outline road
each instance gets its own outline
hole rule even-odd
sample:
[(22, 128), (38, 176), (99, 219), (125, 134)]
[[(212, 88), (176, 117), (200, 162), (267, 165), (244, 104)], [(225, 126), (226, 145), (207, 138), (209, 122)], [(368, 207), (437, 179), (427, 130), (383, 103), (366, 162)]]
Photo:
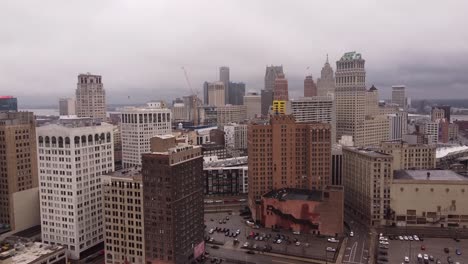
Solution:
[(358, 264), (363, 264), (368, 263), (369, 237), (369, 232), (368, 228), (351, 217), (347, 216), (347, 222), (350, 226), (351, 230), (354, 232), (354, 236), (348, 238), (347, 249), (346, 247), (345, 254), (343, 259), (343, 263)]

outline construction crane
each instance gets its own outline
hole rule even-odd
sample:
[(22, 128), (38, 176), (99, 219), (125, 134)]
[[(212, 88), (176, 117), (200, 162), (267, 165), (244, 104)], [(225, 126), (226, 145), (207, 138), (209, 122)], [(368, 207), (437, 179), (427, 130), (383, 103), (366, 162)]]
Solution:
[(194, 125), (198, 125), (198, 107), (199, 103), (198, 94), (199, 94), (198, 90), (196, 91), (193, 90), (188, 74), (185, 68), (185, 67), (182, 66), (181, 69), (183, 70), (186, 81), (191, 94), (190, 93), (191, 107), (191, 112), (194, 114), (192, 115), (193, 123)]

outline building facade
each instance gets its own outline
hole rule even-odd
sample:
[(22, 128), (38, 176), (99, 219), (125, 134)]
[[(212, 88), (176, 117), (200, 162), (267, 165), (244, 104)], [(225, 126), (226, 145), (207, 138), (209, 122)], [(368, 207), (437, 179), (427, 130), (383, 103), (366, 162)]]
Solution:
[(408, 132), (408, 113), (403, 111), (399, 111), (394, 114), (388, 114), (387, 117), (389, 120), (389, 140), (399, 140), (403, 139), (403, 135), (407, 134)]
[(401, 140), (382, 142), (378, 151), (392, 156), (392, 170), (413, 170), (434, 169), (436, 166), (436, 148), (434, 145), (422, 144), (411, 144)]
[(225, 102), (226, 103), (230, 103), (230, 71), (229, 67), (225, 66), (223, 66), (219, 68), (219, 81), (223, 83), (224, 84), (224, 88), (225, 96), (224, 94)]
[(394, 85), (396, 86), (392, 86), (392, 104), (395, 104), (404, 109), (407, 109), (406, 89), (407, 88), (403, 85)]
[(101, 75), (93, 75), (89, 73), (78, 75), (78, 80), (76, 92), (76, 113), (78, 117), (84, 117), (99, 118), (104, 121), (106, 118), (107, 109), (106, 106), (106, 94), (103, 86), (102, 79)]
[(323, 68), (322, 67), (320, 79), (319, 77), (317, 80), (317, 92), (318, 96), (326, 96), (330, 94), (334, 94), (335, 92), (335, 79), (333, 70), (329, 63), (328, 59), (328, 55), (327, 54), (327, 58)]
[(288, 82), (284, 74), (278, 74), (276, 79), (275, 80), (274, 87), (273, 100), (283, 101), (287, 101), (289, 100), (288, 89)]
[(104, 123), (97, 123), (87, 120), (72, 120), (65, 124), (53, 124), (37, 128), (41, 214), (42, 241), (47, 244), (56, 244), (65, 246), (69, 258), (75, 260), (82, 259), (84, 251), (104, 241), (104, 230), (102, 208), (102, 176), (115, 170), (114, 168), (112, 125)]
[(219, 125), (224, 125), (230, 123), (239, 123), (243, 122), (247, 119), (246, 106), (244, 105), (228, 105), (224, 106), (221, 106), (216, 108), (217, 123)]
[(175, 137), (171, 135), (164, 135), (151, 138), (151, 152), (143, 154), (143, 163), (142, 170), (143, 180), (145, 247), (145, 255), (146, 263), (170, 263), (181, 264), (190, 263), (204, 253), (204, 249), (203, 182), (203, 159), (201, 151), (201, 147), (184, 144), (176, 144)]
[(343, 158), (342, 145), (336, 144), (334, 144), (332, 148), (331, 155), (332, 153), (331, 172), (331, 184), (334, 185), (343, 185)]
[(225, 87), (223, 82), (212, 82), (207, 84), (208, 100), (208, 104), (206, 105), (215, 106), (224, 106), (226, 101), (225, 100)]
[(246, 108), (246, 113), (247, 119), (252, 119), (258, 117), (260, 117), (262, 112), (261, 106), (262, 104), (261, 100), (261, 96), (257, 93), (248, 93), (248, 94), (244, 96), (244, 104)]
[(18, 111), (18, 109), (17, 98), (16, 98), (12, 96), (0, 96), (0, 112), (5, 111)]
[(224, 126), (225, 138), (225, 144), (228, 149), (241, 150), (246, 150), (248, 144), (247, 140), (247, 136), (248, 126), (245, 124), (236, 124), (232, 123), (234, 124), (229, 124)]
[(205, 159), (203, 166), (205, 184), (204, 195), (213, 195), (217, 196), (222, 195), (231, 196), (244, 195), (248, 193), (248, 175), (247, 156), (232, 158), (224, 159), (213, 159), (215, 160)]
[(71, 98), (60, 98), (59, 101), (59, 112), (60, 116), (72, 115), (76, 115), (76, 103), (75, 99)]
[(304, 80), (304, 97), (308, 97), (317, 96), (317, 87), (311, 74), (310, 76), (306, 76)]
[(172, 118), (171, 110), (167, 108), (161, 103), (148, 103), (147, 107), (136, 108), (138, 107), (127, 107), (122, 110), (121, 115), (121, 121), (122, 153), (122, 162), (123, 168), (128, 168), (134, 166), (141, 166), (141, 154), (150, 151), (150, 138), (157, 135), (167, 134), (171, 132), (172, 128), (171, 122)]
[(244, 103), (245, 89), (245, 83), (240, 82), (238, 83), (233, 82), (229, 82), (229, 90), (228, 103), (234, 105), (243, 105)]
[(266, 67), (264, 82), (264, 88), (261, 92), (261, 97), (262, 107), (261, 105), (262, 112), (262, 116), (268, 116), (268, 113), (273, 101), (273, 97), (275, 82), (276, 78), (281, 74), (284, 74), (282, 66), (275, 66), (271, 65)]

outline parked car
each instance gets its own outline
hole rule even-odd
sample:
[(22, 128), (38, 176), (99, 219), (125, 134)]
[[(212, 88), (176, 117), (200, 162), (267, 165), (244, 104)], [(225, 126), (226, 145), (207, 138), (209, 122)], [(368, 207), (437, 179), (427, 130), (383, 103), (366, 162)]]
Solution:
[(255, 252), (251, 250), (250, 250), (245, 253), (249, 254), (253, 254), (251, 255), (255, 254)]
[(296, 235), (300, 235), (300, 231), (294, 231), (293, 234)]
[(297, 246), (300, 246), (301, 243), (298, 241), (294, 244)]
[(209, 234), (213, 234), (214, 233), (214, 229), (212, 229), (214, 228), (210, 229)]
[(399, 236), (399, 238), (398, 236), (399, 240), (404, 240), (403, 236)]
[(327, 247), (326, 250), (326, 251), (331, 252), (336, 252), (336, 249), (331, 247)]
[(407, 240), (405, 241), (409, 240), (408, 236), (403, 236), (404, 240)]
[(328, 238), (328, 242), (334, 243), (338, 243), (340, 241), (334, 238)]
[(456, 249), (455, 253), (457, 254), (455, 255), (461, 255), (461, 253), (460, 249)]
[(408, 256), (405, 256), (404, 258), (404, 262), (406, 263), (410, 263), (408, 262), (410, 261)]
[(354, 237), (354, 232), (352, 230), (349, 235), (350, 237)]
[(416, 235), (413, 236), (415, 241), (419, 241), (419, 237)]
[(215, 249), (219, 249), (219, 246), (215, 245), (212, 245), (211, 248)]

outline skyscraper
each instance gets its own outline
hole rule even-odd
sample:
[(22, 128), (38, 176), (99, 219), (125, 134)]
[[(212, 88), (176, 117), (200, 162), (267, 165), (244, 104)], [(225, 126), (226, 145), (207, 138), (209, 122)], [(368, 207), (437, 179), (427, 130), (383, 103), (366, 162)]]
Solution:
[(328, 55), (327, 54), (327, 58), (323, 68), (322, 67), (321, 73), (321, 77), (317, 79), (317, 94), (320, 96), (325, 96), (329, 93), (334, 93), (335, 91), (335, 82), (334, 73), (332, 68), (329, 63), (328, 59)]
[(368, 116), (377, 115), (379, 112), (379, 103), (378, 105), (379, 99), (378, 92), (377, 88), (373, 85), (372, 86), (366, 93), (366, 101), (365, 105), (366, 111), (365, 115)]
[(247, 119), (250, 119), (261, 116), (261, 96), (257, 93), (253, 93), (251, 92), (244, 96), (244, 104), (246, 107), (246, 111)]
[(317, 96), (317, 86), (316, 86), (312, 76), (310, 75), (304, 79), (304, 97), (308, 97)]
[(397, 105), (404, 109), (408, 108), (407, 107), (407, 102), (405, 89), (407, 88), (403, 85), (394, 85), (396, 86), (392, 86), (392, 103)]
[(289, 100), (288, 89), (288, 82), (284, 74), (278, 74), (277, 78), (275, 80), (274, 87), (274, 91), (273, 98), (275, 102), (275, 100), (282, 101), (287, 101)]
[[(17, 230), (21, 228), (17, 222), (25, 219), (21, 219), (29, 216), (27, 215), (18, 215), (19, 211), (17, 209), (19, 205), (14, 203), (16, 202), (19, 194), (38, 187), (36, 136), (36, 126), (34, 116), (32, 112), (0, 112), (0, 210), (0, 224), (9, 226), (13, 230)], [(38, 208), (39, 204), (36, 200), (36, 207)], [(35, 198), (38, 195), (36, 190)]]
[(73, 115), (77, 114), (76, 113), (76, 103), (75, 99), (71, 98), (60, 98), (59, 101), (59, 112), (60, 116)]
[(127, 168), (135, 166), (141, 166), (141, 154), (150, 151), (150, 138), (159, 135), (171, 133), (172, 128), (171, 124), (172, 118), (171, 110), (165, 107), (165, 105), (160, 102), (156, 102), (154, 103), (148, 103), (146, 107), (128, 107), (124, 108), (121, 114), (121, 121), (122, 153), (122, 158), (123, 168)]
[(144, 221), (145, 239), (145, 257), (146, 263), (170, 263), (181, 264), (190, 263), (200, 255), (204, 253), (204, 213), (203, 195), (204, 191), (203, 166), (203, 158), (200, 146), (194, 146), (186, 144), (177, 144), (174, 135), (164, 135), (151, 138), (151, 152), (143, 154), (142, 159)]
[(78, 82), (76, 92), (76, 113), (78, 117), (84, 117), (99, 118), (102, 120), (106, 120), (106, 96), (105, 91), (103, 87), (102, 78), (100, 75), (93, 75), (88, 73), (78, 75)]
[(268, 66), (267, 65), (265, 74), (264, 83), (265, 84), (264, 88), (261, 92), (261, 96), (262, 106), (261, 105), (262, 112), (262, 116), (267, 116), (273, 101), (273, 95), (275, 83), (276, 78), (281, 74), (284, 74), (282, 66), (275, 66), (271, 65), (273, 66)]
[(46, 125), (37, 129), (37, 138), (38, 146), (41, 213), (42, 241), (48, 244), (57, 244), (66, 245), (69, 258), (77, 260), (83, 257), (82, 252), (104, 241), (102, 205), (102, 191), (101, 176), (114, 171), (113, 126), (106, 123), (95, 122), (90, 118), (86, 119), (66, 120), (67, 123)]
[(18, 99), (12, 96), (0, 96), (0, 111), (18, 111), (17, 100)]
[(244, 100), (245, 90), (245, 83), (239, 82), (240, 83), (229, 82), (229, 95), (228, 97), (229, 101), (226, 101), (230, 104), (235, 105), (243, 105), (244, 103), (243, 98)]
[(219, 68), (219, 81), (223, 82), (225, 90), (225, 101), (226, 103), (230, 103), (230, 71), (229, 67), (223, 66)]
[(226, 104), (225, 97), (225, 87), (223, 82), (210, 82), (212, 83), (208, 83), (207, 89), (208, 93), (208, 105), (213, 106), (223, 106)]

